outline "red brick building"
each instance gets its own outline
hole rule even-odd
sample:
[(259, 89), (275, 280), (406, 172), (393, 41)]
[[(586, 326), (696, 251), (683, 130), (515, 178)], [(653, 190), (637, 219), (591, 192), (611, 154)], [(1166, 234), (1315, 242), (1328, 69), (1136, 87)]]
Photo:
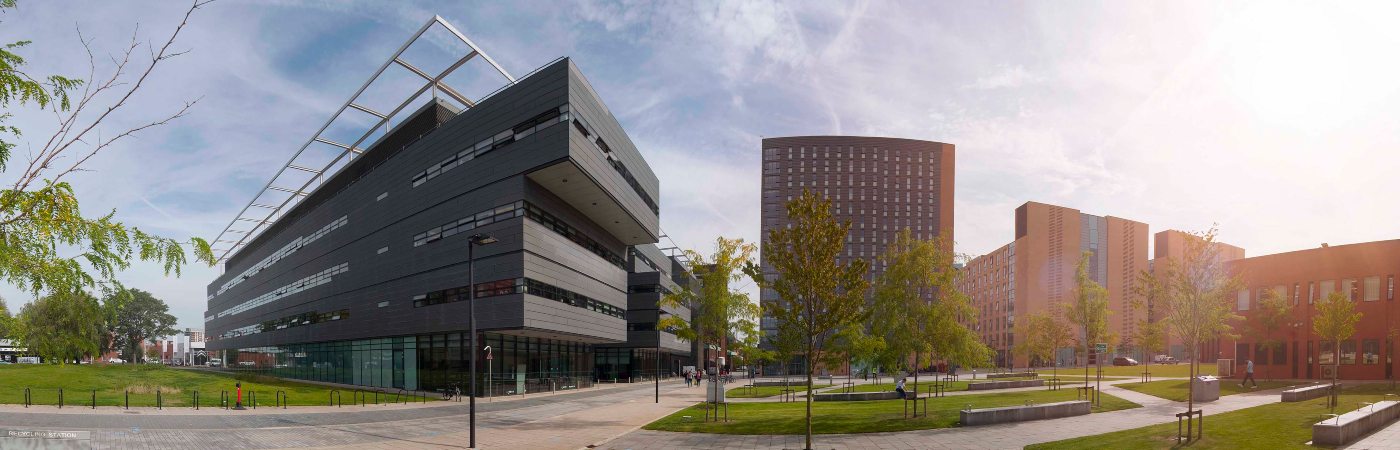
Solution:
[(1251, 334), (1246, 323), (1236, 325), (1240, 339), (1220, 342), (1220, 357), (1235, 360), (1238, 367), (1252, 357), (1256, 367), (1256, 376), (1305, 379), (1330, 378), (1334, 355), (1330, 344), (1322, 340), (1311, 331), (1317, 302), (1334, 291), (1343, 292), (1355, 303), (1355, 310), (1363, 314), (1354, 337), (1341, 343), (1340, 377), (1346, 379), (1378, 380), (1391, 378), (1395, 373), (1394, 343), (1387, 338), (1388, 330), (1400, 328), (1400, 318), (1396, 309), (1395, 276), (1400, 273), (1400, 239), (1332, 246), (1240, 259), (1228, 264), (1232, 271), (1241, 277), (1246, 289), (1238, 293), (1235, 308), (1248, 324), (1254, 323), (1261, 295), (1268, 290), (1277, 290), (1290, 300), (1293, 320), (1272, 336), (1284, 340), (1286, 345), (1275, 351), (1268, 351), (1258, 344), (1262, 339)]

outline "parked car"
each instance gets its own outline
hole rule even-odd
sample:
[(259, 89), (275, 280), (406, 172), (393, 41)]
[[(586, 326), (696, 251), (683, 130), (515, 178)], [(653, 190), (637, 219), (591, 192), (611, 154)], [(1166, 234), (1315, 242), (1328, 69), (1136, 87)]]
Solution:
[(1153, 358), (1153, 363), (1158, 364), (1177, 364), (1179, 361), (1175, 358), (1170, 356), (1164, 355), (1158, 355)]
[(1113, 359), (1113, 366), (1134, 366), (1140, 363), (1132, 358), (1120, 356)]
[(207, 366), (210, 367), (221, 367), (222, 365), (222, 360), (219, 358), (210, 358), (207, 362)]
[(113, 357), (115, 358), (110, 358), (107, 363), (116, 364), (121, 364), (126, 362), (121, 358), (117, 358)]

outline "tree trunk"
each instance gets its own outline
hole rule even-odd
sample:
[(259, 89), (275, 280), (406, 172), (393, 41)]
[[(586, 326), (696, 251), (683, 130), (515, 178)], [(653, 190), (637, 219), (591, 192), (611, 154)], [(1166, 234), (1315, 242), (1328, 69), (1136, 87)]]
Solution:
[(812, 374), (813, 368), (814, 348), (813, 338), (809, 337), (807, 345), (807, 356), (805, 360), (807, 386), (806, 399), (806, 425), (805, 450), (812, 450), (812, 403), (813, 399), (812, 394), (813, 379)]

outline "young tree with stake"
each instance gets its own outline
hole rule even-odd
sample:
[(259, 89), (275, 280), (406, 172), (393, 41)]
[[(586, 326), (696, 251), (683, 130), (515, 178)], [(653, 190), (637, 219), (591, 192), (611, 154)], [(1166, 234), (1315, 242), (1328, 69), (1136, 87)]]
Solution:
[(1341, 341), (1349, 339), (1355, 334), (1356, 325), (1362, 317), (1362, 313), (1355, 311), (1352, 301), (1348, 299), (1347, 294), (1342, 292), (1332, 292), (1317, 305), (1317, 313), (1313, 321), (1313, 331), (1322, 339), (1329, 342), (1333, 345), (1333, 371), (1331, 385), (1331, 395), (1329, 401), (1331, 407), (1335, 408), (1337, 401), (1337, 384), (1341, 356), (1340, 349)]
[(813, 365), (837, 331), (852, 323), (863, 323), (867, 316), (866, 295), (869, 283), (865, 278), (869, 264), (860, 258), (841, 263), (839, 257), (844, 248), (851, 222), (839, 222), (832, 216), (831, 202), (807, 189), (803, 194), (786, 205), (789, 227), (772, 229), (763, 246), (762, 254), (766, 262), (777, 274), (771, 279), (766, 279), (757, 265), (749, 264), (747, 271), (756, 283), (777, 293), (777, 299), (770, 310), (780, 330), (790, 330), (800, 340), (806, 372), (806, 449), (812, 449), (812, 404)]

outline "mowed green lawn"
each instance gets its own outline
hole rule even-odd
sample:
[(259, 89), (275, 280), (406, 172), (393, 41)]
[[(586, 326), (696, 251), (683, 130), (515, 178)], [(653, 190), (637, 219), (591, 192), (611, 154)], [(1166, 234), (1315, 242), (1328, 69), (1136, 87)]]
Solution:
[[(927, 403), (929, 414), (918, 418), (903, 417), (904, 402), (899, 400), (813, 402), (813, 431), (818, 434), (883, 432), (955, 427), (959, 419), (958, 411), (967, 407), (977, 408), (1022, 405), (1029, 401), (1043, 403), (1076, 400), (1076, 392), (1069, 390), (1055, 391), (1035, 391), (958, 396), (929, 399)], [(767, 403), (730, 403), (729, 408), (729, 422), (706, 422), (703, 403), (682, 410), (645, 426), (649, 430), (730, 434), (801, 434), (805, 432), (805, 402)], [(1094, 413), (1139, 407), (1139, 405), (1104, 393), (1101, 398), (1102, 406), (1094, 408)]]
[[(1153, 377), (1163, 377), (1184, 378), (1190, 376), (1188, 364), (1184, 363), (1163, 365), (1153, 364), (1147, 368)], [(1144, 369), (1144, 365), (1132, 366), (1107, 366), (1103, 366), (1103, 375), (1110, 376), (1140, 377)], [(1201, 372), (1197, 375), (1217, 375), (1217, 366), (1213, 363), (1201, 364), (1198, 368)], [(1062, 368), (1061, 372), (1083, 375), (1083, 367), (1076, 370), (1072, 368)], [(1090, 375), (1095, 374), (1095, 368), (1090, 368)]]
[[(781, 395), (784, 387), (780, 386), (764, 386), (751, 388), (744, 387), (732, 388), (726, 391), (725, 396), (731, 398), (760, 398)], [(800, 394), (806, 391), (807, 387), (805, 385), (794, 382), (789, 388)], [(820, 389), (831, 386), (826, 384), (814, 385), (814, 389)]]
[[(327, 405), (332, 387), (286, 381), (270, 377), (232, 374), (205, 370), (176, 369), (158, 365), (55, 365), (45, 364), (37, 365), (0, 365), (0, 403), (19, 404), (24, 403), (24, 389), (30, 387), (33, 405), (58, 405), (58, 389), (63, 388), (65, 406), (86, 406), (91, 404), (94, 389), (98, 406), (123, 406), (126, 400), (125, 391), (130, 390), (130, 406), (155, 407), (157, 390), (160, 390), (163, 407), (191, 407), (193, 391), (199, 391), (201, 407), (216, 407), (220, 405), (221, 390), (227, 390), (231, 399), (235, 394), (235, 382), (242, 382), (245, 406), (251, 399), (251, 392), (256, 391), (258, 406), (273, 406), (277, 390), (286, 391), (289, 405)], [(342, 389), (343, 403), (352, 403), (354, 393)]]
[[(1300, 449), (1317, 448), (1306, 445), (1311, 439), (1311, 426), (1330, 417), (1325, 397), (1302, 402), (1276, 403), (1204, 417), (1204, 438), (1179, 447), (1176, 443), (1177, 423), (1168, 423), (1098, 435), (1029, 446), (1026, 448), (1035, 450), (1084, 449), (1162, 449), (1186, 447), (1204, 449)], [(1364, 407), (1363, 402), (1374, 402), (1393, 398), (1384, 394), (1400, 394), (1400, 391), (1390, 389), (1388, 384), (1369, 384), (1343, 390), (1339, 398), (1338, 414)]]
[[(1188, 399), (1189, 391), (1188, 380), (1165, 380), (1145, 383), (1121, 383), (1114, 386), (1170, 400), (1184, 402)], [(1300, 384), (1292, 381), (1264, 381), (1259, 383), (1257, 388), (1251, 383), (1241, 387), (1236, 379), (1220, 379), (1220, 392), (1221, 396), (1235, 395), (1240, 393), (1286, 387)]]

